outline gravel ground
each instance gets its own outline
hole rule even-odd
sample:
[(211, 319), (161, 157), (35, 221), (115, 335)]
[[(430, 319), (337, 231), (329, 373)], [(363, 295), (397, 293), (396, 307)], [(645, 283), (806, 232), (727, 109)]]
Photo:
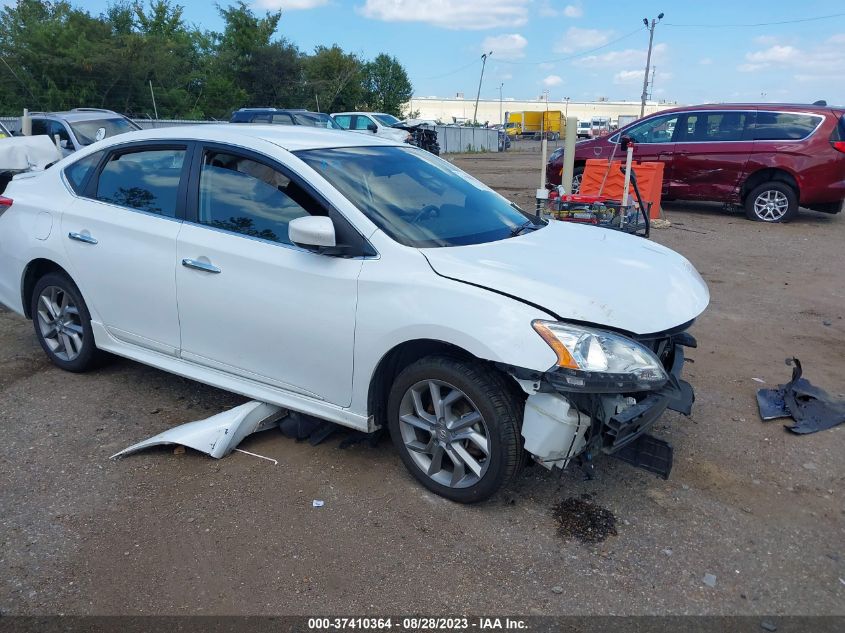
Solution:
[[(807, 212), (790, 225), (762, 226), (714, 205), (672, 204), (665, 209), (673, 228), (654, 231), (653, 239), (685, 254), (709, 282), (713, 303), (692, 329), (700, 344), (686, 370), (698, 396), (691, 418), (668, 412), (655, 431), (675, 446), (675, 468), (667, 482), (608, 458), (599, 463), (599, 479), (585, 482), (576, 472), (557, 477), (536, 466), (491, 502), (466, 508), (435, 497), (414, 483), (387, 442), (339, 450), (337, 438), (313, 448), (270, 431), (248, 438), (241, 447), (279, 460), (278, 466), (238, 452), (218, 462), (198, 453), (155, 449), (113, 463), (107, 456), (162, 429), (241, 403), (241, 398), (119, 358), (87, 376), (64, 373), (47, 363), (26, 320), (0, 310), (0, 477), (0, 611), (4, 614), (361, 614), (365, 613), (656, 614), (845, 614), (845, 506), (843, 466), (845, 426), (803, 437), (788, 434), (779, 422), (761, 423), (755, 405), (756, 377), (770, 385), (789, 380), (784, 358), (798, 355), (810, 380), (836, 394), (845, 393), (845, 285), (842, 281), (845, 218)], [(461, 156), (453, 161), (530, 209), (540, 157), (526, 154)], [(573, 538), (556, 515), (561, 507), (587, 507), (582, 515), (600, 517), (607, 539)], [(612, 271), (583, 271), (561, 251), (560, 268), (611, 283)], [(312, 508), (312, 499), (324, 499), (325, 507)]]

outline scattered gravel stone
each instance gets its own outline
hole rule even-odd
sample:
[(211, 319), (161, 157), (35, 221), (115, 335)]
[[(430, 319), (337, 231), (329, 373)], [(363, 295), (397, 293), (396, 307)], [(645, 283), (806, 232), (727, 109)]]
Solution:
[(760, 627), (765, 630), (771, 632), (777, 631), (777, 626), (773, 623), (767, 620), (763, 620), (760, 624)]
[(702, 582), (709, 587), (713, 588), (716, 585), (717, 577), (712, 574), (708, 573), (703, 576)]
[(562, 594), (563, 592), (563, 588), (559, 586), (556, 586), (552, 587), (551, 591), (556, 594)]
[(815, 464), (811, 462), (807, 462), (802, 465), (803, 468), (809, 470), (815, 470), (818, 468)]

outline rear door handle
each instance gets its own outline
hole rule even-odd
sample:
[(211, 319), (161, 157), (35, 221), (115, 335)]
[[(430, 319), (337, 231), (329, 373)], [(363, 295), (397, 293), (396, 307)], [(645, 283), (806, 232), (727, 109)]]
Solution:
[(85, 243), (94, 245), (98, 244), (98, 240), (89, 235), (75, 232), (70, 232), (67, 236), (71, 239)]
[(216, 274), (221, 272), (221, 269), (218, 268), (209, 263), (187, 258), (182, 260), (182, 265), (186, 267), (207, 272)]

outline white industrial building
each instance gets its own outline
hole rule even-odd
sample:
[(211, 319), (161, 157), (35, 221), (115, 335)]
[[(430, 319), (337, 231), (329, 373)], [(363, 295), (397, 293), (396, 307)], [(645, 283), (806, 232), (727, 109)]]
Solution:
[[(518, 101), (510, 99), (498, 100), (479, 100), (477, 119), (480, 123), (501, 124), (505, 113), (527, 111), (558, 110), (565, 112), (567, 116), (575, 116), (582, 120), (598, 117), (608, 117), (615, 122), (619, 115), (629, 115), (640, 116), (640, 102), (603, 100), (590, 102), (574, 101), (547, 101), (543, 99)], [(459, 95), (454, 98), (424, 97), (414, 96), (406, 106), (406, 112), (413, 113), (419, 112), (416, 118), (441, 121), (447, 123), (472, 121), (476, 100)], [(677, 103), (647, 101), (644, 114), (650, 114), (661, 110), (677, 107)]]

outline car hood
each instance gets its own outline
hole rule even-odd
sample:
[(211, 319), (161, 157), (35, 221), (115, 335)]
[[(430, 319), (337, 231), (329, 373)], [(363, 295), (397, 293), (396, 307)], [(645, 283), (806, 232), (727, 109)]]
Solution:
[(438, 275), (490, 289), (536, 305), (563, 319), (590, 323), (642, 335), (665, 331), (695, 319), (709, 304), (709, 293), (706, 283), (687, 259), (672, 250), (642, 238), (607, 229), (552, 220), (546, 227), (517, 237), (478, 245), (420, 249)]

